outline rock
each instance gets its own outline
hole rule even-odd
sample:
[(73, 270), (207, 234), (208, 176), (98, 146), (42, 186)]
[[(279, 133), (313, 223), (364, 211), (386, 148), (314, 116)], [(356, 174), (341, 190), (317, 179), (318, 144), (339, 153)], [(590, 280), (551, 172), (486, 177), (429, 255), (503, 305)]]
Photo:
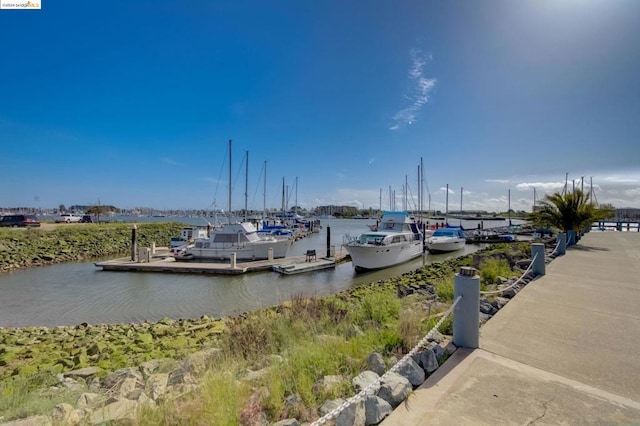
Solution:
[(480, 312), (484, 314), (491, 315), (496, 314), (497, 310), (493, 305), (483, 298), (481, 301), (480, 299), (480, 309), (479, 307)]
[(85, 408), (91, 407), (98, 403), (101, 399), (100, 395), (96, 393), (83, 393), (80, 397), (76, 403), (76, 407), (80, 409)]
[(211, 348), (205, 350), (194, 353), (189, 355), (185, 361), (184, 366), (186, 370), (195, 375), (198, 376), (202, 375), (206, 370), (208, 368), (217, 360), (221, 353), (221, 350), (218, 348)]
[(366, 416), (365, 405), (363, 400), (359, 400), (344, 408), (335, 418), (335, 426), (365, 426), (366, 422)]
[(289, 419), (281, 420), (272, 424), (272, 426), (299, 426), (300, 424), (297, 419), (293, 418), (294, 419)]
[(392, 408), (390, 404), (381, 398), (377, 396), (373, 395), (369, 395), (364, 398), (365, 410), (365, 425), (374, 425), (378, 424), (387, 416), (392, 412)]
[(117, 370), (106, 377), (103, 383), (103, 387), (109, 390), (114, 388), (118, 385), (122, 383), (126, 378), (135, 378), (141, 383), (143, 382), (143, 378), (141, 373), (138, 368), (129, 367)]
[(123, 424), (135, 424), (137, 416), (138, 402), (125, 399), (123, 400), (117, 401), (96, 410), (91, 414), (90, 423), (93, 425), (112, 424), (112, 423), (120, 425)]
[(166, 394), (167, 390), (168, 381), (169, 375), (166, 373), (158, 373), (150, 376), (146, 383), (145, 389), (146, 393), (153, 401), (157, 401)]
[(433, 373), (439, 366), (438, 360), (433, 350), (431, 349), (426, 349), (421, 352), (421, 363), (426, 373), (429, 374)]
[[(372, 371), (364, 371), (352, 379), (352, 384), (354, 385), (356, 392), (360, 392), (378, 380), (380, 376), (376, 373)], [(369, 395), (375, 395), (380, 387), (379, 383), (375, 384), (377, 385), (371, 387), (367, 393)]]
[(408, 358), (407, 362), (400, 366), (397, 371), (399, 375), (407, 379), (412, 386), (418, 386), (424, 382), (425, 378), (425, 370), (417, 363), (411, 358)]
[(193, 384), (196, 382), (192, 375), (189, 372), (189, 371), (182, 366), (176, 368), (169, 373), (168, 382), (168, 386), (172, 387), (183, 384)]
[(65, 403), (61, 403), (56, 405), (52, 411), (51, 417), (56, 424), (73, 425), (79, 424), (81, 420), (80, 416), (75, 408), (69, 404)]
[(386, 368), (384, 360), (381, 354), (374, 352), (369, 355), (366, 360), (367, 365), (368, 369), (376, 373), (381, 376), (386, 372)]
[(85, 379), (86, 379), (99, 373), (102, 370), (98, 367), (87, 367), (63, 373), (63, 377), (70, 377), (75, 378), (79, 377)]
[(52, 426), (52, 423), (48, 416), (33, 416), (22, 419), (15, 420), (4, 423), (2, 423), (2, 426)]
[(337, 398), (339, 399), (329, 400), (325, 401), (320, 407), (319, 410), (320, 416), (323, 417), (325, 416), (337, 408), (345, 402), (347, 400), (345, 400), (341, 398)]
[[(413, 388), (411, 384), (407, 378), (399, 374), (390, 371), (387, 375), (377, 394), (377, 396), (381, 398), (390, 404), (393, 409), (405, 400)], [(424, 377), (424, 370), (423, 375)]]
[(142, 388), (145, 384), (134, 377), (127, 377), (120, 383), (111, 388), (111, 393), (118, 396), (122, 398), (127, 398), (129, 394), (130, 394), (136, 390)]
[(446, 349), (439, 345), (434, 342), (427, 345), (427, 349), (431, 349), (434, 353), (439, 364), (441, 364), (444, 359), (448, 356), (448, 353)]

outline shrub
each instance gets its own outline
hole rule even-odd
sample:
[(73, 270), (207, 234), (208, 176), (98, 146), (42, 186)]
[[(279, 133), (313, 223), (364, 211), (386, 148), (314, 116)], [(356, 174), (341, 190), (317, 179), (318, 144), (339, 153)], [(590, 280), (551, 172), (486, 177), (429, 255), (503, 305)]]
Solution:
[(498, 259), (491, 257), (485, 260), (481, 263), (479, 272), (483, 284), (490, 284), (497, 283), (499, 277), (509, 277), (512, 275), (512, 271), (506, 259)]

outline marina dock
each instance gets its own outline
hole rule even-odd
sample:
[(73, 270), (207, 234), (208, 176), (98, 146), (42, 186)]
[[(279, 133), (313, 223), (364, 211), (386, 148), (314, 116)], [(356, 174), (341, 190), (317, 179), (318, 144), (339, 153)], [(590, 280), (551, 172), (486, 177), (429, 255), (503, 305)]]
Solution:
[(203, 261), (199, 260), (177, 261), (168, 249), (158, 249), (156, 254), (149, 256), (148, 260), (140, 261), (134, 261), (129, 257), (97, 262), (93, 265), (105, 271), (150, 272), (193, 273), (208, 274), (225, 274), (229, 275), (272, 270), (285, 274), (301, 273), (330, 268), (343, 261), (348, 255), (340, 254), (330, 258), (319, 257), (311, 260), (304, 255), (300, 256), (281, 258), (271, 260), (239, 261), (234, 265), (229, 261)]

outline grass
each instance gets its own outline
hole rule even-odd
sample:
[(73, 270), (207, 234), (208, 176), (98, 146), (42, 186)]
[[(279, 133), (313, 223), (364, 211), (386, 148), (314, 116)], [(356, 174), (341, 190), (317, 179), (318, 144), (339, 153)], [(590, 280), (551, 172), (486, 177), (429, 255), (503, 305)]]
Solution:
[(479, 273), (483, 285), (494, 284), (499, 282), (500, 277), (508, 278), (512, 276), (513, 272), (506, 259), (489, 257), (480, 264)]

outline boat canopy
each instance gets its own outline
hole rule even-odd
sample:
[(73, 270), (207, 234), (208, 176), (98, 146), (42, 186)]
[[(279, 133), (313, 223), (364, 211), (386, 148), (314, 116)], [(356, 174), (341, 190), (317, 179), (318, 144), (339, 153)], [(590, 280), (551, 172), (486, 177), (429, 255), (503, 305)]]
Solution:
[(440, 228), (436, 230), (435, 230), (432, 236), (435, 237), (442, 237), (461, 238), (465, 238), (464, 232), (463, 232), (461, 228)]

